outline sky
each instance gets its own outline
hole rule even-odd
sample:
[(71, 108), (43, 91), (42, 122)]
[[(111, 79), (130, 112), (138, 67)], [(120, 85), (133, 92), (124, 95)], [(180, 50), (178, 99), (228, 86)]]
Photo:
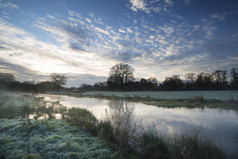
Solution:
[(79, 86), (83, 83), (90, 84), (106, 81), (109, 75), (110, 68), (115, 65), (122, 62), (131, 65), (135, 70), (134, 75), (137, 79), (154, 77), (161, 81), (173, 75), (179, 75), (183, 80), (185, 74), (191, 72), (197, 73), (204, 72), (212, 73), (216, 70), (227, 70), (229, 73), (232, 68), (238, 68), (238, 0), (49, 0), (0, 0), (0, 72), (13, 73), (18, 81), (33, 81), (38, 82), (50, 79), (49, 75), (52, 73), (62, 73), (68, 75), (68, 81), (67, 86)]

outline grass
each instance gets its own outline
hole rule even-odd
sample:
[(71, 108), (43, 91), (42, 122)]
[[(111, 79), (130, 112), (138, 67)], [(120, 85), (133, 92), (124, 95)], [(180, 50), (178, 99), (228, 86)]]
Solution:
[(232, 158), (227, 156), (227, 155), (221, 147), (216, 145), (214, 141), (211, 139), (204, 137), (199, 136), (200, 129), (190, 134), (182, 134), (179, 136), (170, 139), (168, 146), (170, 152), (170, 156), (171, 158), (184, 159), (217, 159)]
[(30, 152), (27, 152), (28, 146), (27, 138), (28, 132), (28, 123), (27, 119), (0, 119), (0, 126), (1, 124), (0, 133), (1, 131), (0, 140), (0, 156), (4, 156), (7, 158), (24, 158), (29, 159), (27, 158), (35, 159), (42, 158), (46, 159), (55, 158), (59, 159), (64, 158), (94, 158), (99, 159), (110, 158), (114, 158), (117, 152), (113, 152), (110, 148), (106, 147), (104, 142), (95, 137), (91, 135), (86, 131), (84, 131), (77, 126), (73, 126), (65, 122), (56, 120), (52, 120), (48, 121), (48, 125), (39, 121), (35, 120), (31, 120), (31, 125), (32, 129), (30, 133)]

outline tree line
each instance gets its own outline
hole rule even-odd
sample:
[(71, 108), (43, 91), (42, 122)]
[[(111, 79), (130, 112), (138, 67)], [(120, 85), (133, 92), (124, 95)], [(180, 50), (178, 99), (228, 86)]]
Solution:
[(92, 91), (96, 90), (125, 91), (174, 91), (197, 90), (238, 90), (238, 68), (232, 68), (230, 74), (225, 70), (217, 70), (211, 73), (206, 73), (202, 72), (198, 74), (192, 73), (187, 73), (185, 76), (185, 80), (182, 80), (179, 75), (174, 75), (170, 77), (166, 77), (164, 81), (160, 83), (158, 81), (155, 77), (151, 77), (147, 79), (143, 78), (136, 81), (133, 74), (135, 69), (127, 64), (120, 63), (112, 67), (110, 71), (109, 76), (106, 82), (100, 82), (93, 85), (89, 85), (83, 84), (80, 89), (83, 90), (92, 90)]
[(30, 92), (63, 91), (72, 92), (95, 91), (174, 91), (197, 90), (238, 90), (238, 68), (232, 68), (229, 74), (226, 70), (217, 70), (211, 73), (206, 73), (202, 72), (197, 74), (193, 73), (187, 73), (185, 76), (185, 80), (182, 80), (179, 75), (174, 75), (170, 77), (166, 77), (164, 81), (160, 83), (158, 81), (155, 77), (152, 77), (147, 79), (143, 78), (136, 80), (134, 76), (135, 69), (131, 66), (123, 63), (119, 63), (111, 68), (107, 81), (95, 83), (94, 85), (83, 84), (79, 87), (64, 87), (67, 82), (67, 78), (64, 74), (54, 73), (50, 75), (50, 80), (41, 82), (35, 84), (34, 81), (29, 81), (21, 82), (15, 81), (14, 75), (7, 73), (0, 73), (0, 89), (3, 90)]
[(13, 74), (7, 73), (0, 73), (0, 90), (5, 91), (10, 91), (25, 92), (29, 92), (36, 93), (50, 91), (55, 91), (59, 92), (60, 90), (64, 90), (63, 86), (66, 85), (67, 81), (67, 77), (63, 74), (53, 73), (50, 75), (50, 80), (48, 81), (44, 81), (37, 83), (36, 83), (33, 81), (28, 81), (20, 82), (15, 80), (15, 76)]

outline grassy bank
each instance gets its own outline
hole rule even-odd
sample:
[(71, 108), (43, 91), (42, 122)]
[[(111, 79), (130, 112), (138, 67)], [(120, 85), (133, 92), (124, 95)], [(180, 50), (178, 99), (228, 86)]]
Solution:
[(147, 97), (135, 96), (122, 96), (108, 95), (98, 94), (94, 95), (90, 95), (71, 93), (58, 93), (54, 92), (49, 94), (55, 94), (64, 95), (82, 98), (82, 97), (91, 98), (95, 98), (113, 100), (125, 100), (133, 102), (141, 102), (145, 104), (150, 105), (161, 107), (172, 108), (180, 107), (193, 108), (203, 108), (207, 107), (208, 108), (212, 108), (229, 109), (238, 111), (238, 101), (231, 99), (228, 101), (224, 101), (213, 99), (204, 99), (204, 98), (200, 96), (188, 99), (160, 99), (152, 98), (148, 96)]

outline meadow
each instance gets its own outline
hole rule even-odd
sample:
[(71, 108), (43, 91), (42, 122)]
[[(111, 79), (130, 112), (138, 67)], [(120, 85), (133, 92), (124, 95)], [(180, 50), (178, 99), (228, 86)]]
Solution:
[(2, 158), (88, 158), (121, 158), (141, 159), (145, 158), (188, 159), (194, 159), (231, 158), (223, 149), (223, 148), (215, 143), (211, 138), (200, 135), (200, 130), (195, 130), (194, 132), (185, 134), (179, 134), (173, 137), (169, 137), (160, 134), (152, 127), (146, 129), (139, 123), (135, 121), (130, 113), (126, 113), (119, 110), (107, 115), (104, 120), (99, 120), (88, 110), (81, 108), (68, 108), (57, 102), (46, 102), (43, 97), (38, 97), (28, 94), (12, 94), (0, 93), (0, 141), (1, 145), (0, 154)]

